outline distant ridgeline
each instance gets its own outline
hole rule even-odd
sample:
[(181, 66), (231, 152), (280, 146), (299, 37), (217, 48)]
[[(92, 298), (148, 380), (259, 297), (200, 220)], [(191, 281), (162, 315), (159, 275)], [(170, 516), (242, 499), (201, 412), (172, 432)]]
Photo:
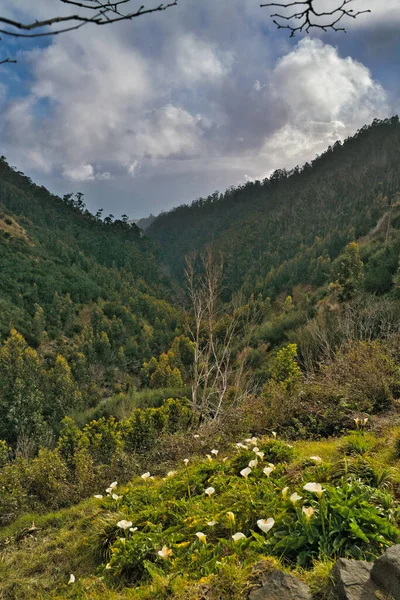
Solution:
[[(376, 120), (342, 143), (338, 142), (313, 161), (290, 171), (277, 170), (269, 178), (230, 188), (223, 194), (216, 192), (209, 197), (196, 200), (190, 205), (183, 205), (160, 215), (145, 232), (162, 246), (162, 258), (176, 276), (182, 280), (185, 255), (192, 249), (200, 250), (211, 241), (224, 255), (226, 266), (225, 281), (228, 290), (233, 291), (244, 285), (248, 293), (262, 293), (273, 298), (281, 292), (290, 293), (297, 283), (319, 286), (329, 279), (332, 261), (340, 254), (347, 243), (367, 234), (396, 201), (396, 195), (400, 190), (400, 124), (397, 116), (384, 121)], [(397, 256), (390, 268), (395, 271), (397, 267)], [(371, 285), (370, 290), (385, 291)]]
[(155, 246), (135, 224), (127, 223), (127, 216), (114, 220), (112, 215), (101, 220), (101, 210), (94, 216), (86, 208), (81, 194), (67, 195), (62, 199), (35, 184), (23, 174), (14, 170), (2, 156), (0, 164), (0, 334), (3, 342), (14, 327), (50, 368), (54, 367), (58, 353), (67, 359), (74, 377), (87, 397), (84, 404), (95, 403), (103, 391), (125, 389), (131, 376), (139, 373), (144, 360), (162, 351), (173, 339), (181, 321), (181, 314), (167, 302), (172, 296), (171, 282), (160, 268)]

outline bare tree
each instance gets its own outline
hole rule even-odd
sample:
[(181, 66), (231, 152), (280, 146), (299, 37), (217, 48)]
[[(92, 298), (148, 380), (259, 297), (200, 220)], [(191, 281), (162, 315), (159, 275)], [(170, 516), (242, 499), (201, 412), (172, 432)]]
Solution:
[(270, 2), (265, 4), (261, 4), (261, 7), (278, 7), (279, 9), (293, 9), (294, 13), (290, 10), (286, 14), (276, 13), (270, 15), (278, 29), (287, 29), (291, 32), (289, 37), (294, 37), (297, 32), (304, 32), (308, 33), (313, 28), (317, 28), (326, 32), (330, 29), (334, 31), (347, 31), (342, 25), (342, 22), (345, 17), (357, 18), (359, 15), (372, 12), (368, 9), (356, 11), (348, 7), (355, 0), (337, 0), (337, 5), (332, 10), (319, 12), (315, 7), (319, 0), (303, 0), (305, 1), (279, 2)]
[[(45, 19), (35, 19), (29, 22), (14, 20), (0, 15), (0, 35), (17, 38), (33, 38), (53, 36), (78, 29), (89, 24), (104, 26), (123, 21), (130, 21), (141, 16), (164, 11), (177, 5), (179, 0), (173, 0), (150, 7), (142, 6), (133, 10), (129, 10), (133, 5), (133, 0), (57, 0), (59, 5), (67, 5), (73, 7), (74, 13), (63, 15), (55, 15)], [(0, 60), (0, 64), (18, 62), (14, 59), (7, 58)]]
[[(227, 407), (237, 406), (241, 399), (249, 393), (251, 385), (247, 380), (244, 370), (246, 359), (246, 349), (240, 353), (234, 352), (234, 343), (239, 332), (246, 328), (246, 323), (241, 322), (239, 307), (242, 303), (240, 299), (233, 300), (229, 307), (224, 306), (221, 300), (223, 265), (222, 257), (216, 255), (210, 246), (198, 257), (194, 252), (186, 258), (186, 276), (188, 293), (192, 307), (192, 321), (189, 327), (194, 345), (194, 352), (192, 394), (192, 410), (199, 415), (200, 420), (208, 418), (218, 419)], [(242, 338), (241, 343), (245, 344)]]

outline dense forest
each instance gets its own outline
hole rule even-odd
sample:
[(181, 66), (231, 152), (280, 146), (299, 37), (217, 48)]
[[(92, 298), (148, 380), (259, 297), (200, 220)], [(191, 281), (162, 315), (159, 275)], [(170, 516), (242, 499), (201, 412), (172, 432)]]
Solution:
[(395, 117), (363, 127), (355, 136), (333, 146), (309, 164), (194, 201), (155, 218), (145, 232), (124, 216), (90, 214), (80, 193), (58, 198), (0, 159), (0, 583), (0, 600), (36, 598), (219, 600), (240, 600), (257, 579), (257, 564), (295, 573), (310, 589), (315, 600), (331, 599), (331, 570), (337, 557), (372, 560), (400, 539), (400, 267), (400, 122)]

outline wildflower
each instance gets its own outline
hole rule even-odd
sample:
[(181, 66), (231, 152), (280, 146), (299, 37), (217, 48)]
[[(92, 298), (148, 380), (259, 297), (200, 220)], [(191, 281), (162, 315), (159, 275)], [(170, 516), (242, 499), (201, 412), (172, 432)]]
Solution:
[(290, 496), (290, 501), (294, 504), (298, 501), (302, 499), (302, 497), (296, 492)]
[(275, 467), (273, 466), (268, 466), (270, 467), (266, 467), (263, 469), (263, 473), (268, 477), (269, 477), (271, 473), (275, 470)]
[(170, 471), (167, 473), (167, 477), (171, 477), (175, 475), (176, 473), (176, 471)]
[(277, 432), (273, 431), (271, 432), (273, 437), (276, 439), (277, 436)]
[(234, 543), (236, 543), (242, 539), (245, 539), (246, 537), (242, 532), (238, 532), (231, 536), (233, 537)]
[(212, 461), (212, 457), (211, 454), (208, 454), (206, 455), (208, 460), (209, 461), (211, 462)]
[(286, 499), (287, 498), (287, 494), (289, 489), (289, 487), (284, 487), (286, 488), (283, 488), (281, 492), (282, 494), (283, 499)]
[(248, 438), (244, 440), (245, 442), (249, 444), (252, 443), (252, 438)]
[(252, 437), (250, 441), (251, 441), (252, 444), (256, 445), (258, 440), (257, 441), (257, 437)]
[(259, 452), (259, 449), (256, 445), (253, 449), (254, 454), (255, 453)]
[(248, 466), (251, 468), (256, 468), (258, 464), (258, 460), (256, 459), (250, 461)]
[(318, 496), (321, 497), (323, 492), (326, 491), (322, 488), (321, 484), (313, 482), (311, 482), (306, 484), (303, 488), (306, 491), (317, 493)]
[(365, 426), (367, 424), (368, 420), (368, 418), (364, 418), (363, 421), (363, 426)]
[(167, 560), (173, 553), (174, 552), (170, 549), (165, 545), (164, 545), (162, 549), (158, 551), (158, 555), (164, 560)]
[(99, 494), (97, 494), (93, 496), (97, 499), (102, 499), (103, 497), (103, 495)]
[(275, 522), (273, 518), (268, 518), (267, 520), (261, 519), (257, 521), (257, 526), (265, 533), (266, 533), (274, 526)]
[(198, 532), (195, 534), (203, 544), (206, 544), (206, 537), (207, 537), (204, 533), (200, 532)]
[(246, 479), (247, 479), (249, 475), (252, 471), (251, 468), (247, 467), (240, 471), (240, 475), (241, 475)]
[(215, 489), (213, 487), (209, 487), (205, 490), (205, 494), (209, 497), (211, 497), (211, 495), (215, 493)]
[(358, 428), (358, 427), (360, 423), (360, 418), (355, 418), (354, 421), (357, 428)]
[(309, 507), (302, 506), (302, 510), (306, 517), (307, 522), (311, 519), (312, 515), (316, 512), (314, 510), (311, 506)]
[(74, 583), (76, 579), (74, 574), (70, 574), (70, 575), (69, 579), (68, 584), (70, 584)]
[(117, 500), (121, 497), (116, 494), (114, 492), (112, 495), (112, 498), (113, 500)]
[(149, 477), (150, 479), (150, 472), (147, 472), (143, 474), (142, 473), (141, 478), (144, 480), (148, 479)]
[(106, 489), (106, 492), (108, 495), (111, 494), (113, 488), (110, 487)]
[(189, 462), (189, 459), (186, 458), (186, 460), (185, 458), (183, 462), (185, 463), (186, 467), (187, 466)]
[(309, 458), (314, 461), (318, 463), (321, 463), (322, 462), (322, 458), (317, 455), (313, 455), (315, 456), (310, 456)]
[(113, 488), (117, 487), (118, 483), (119, 482), (115, 481), (110, 484), (110, 488), (115, 489)]
[(207, 525), (211, 527), (215, 526), (218, 523), (214, 520), (207, 522)]
[(137, 531), (139, 529), (136, 527), (130, 527), (129, 530), (132, 534), (133, 533)]
[(258, 451), (260, 452), (256, 452), (256, 455), (260, 458), (261, 462), (264, 458), (264, 452)]
[(220, 450), (214, 449), (212, 451), (211, 449), (211, 454), (214, 454), (216, 456), (218, 455), (219, 451)]
[(236, 443), (236, 445), (238, 448), (247, 450), (248, 448), (247, 446), (241, 443)]
[(227, 518), (232, 521), (233, 524), (235, 521), (235, 516), (233, 512), (229, 511), (226, 514)]
[(124, 519), (120, 521), (117, 524), (118, 527), (124, 530), (129, 529), (131, 526), (132, 528), (132, 522)]

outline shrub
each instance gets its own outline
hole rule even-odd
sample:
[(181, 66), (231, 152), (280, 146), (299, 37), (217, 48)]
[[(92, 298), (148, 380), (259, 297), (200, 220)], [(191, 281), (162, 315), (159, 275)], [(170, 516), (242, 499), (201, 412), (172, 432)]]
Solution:
[(341, 444), (340, 448), (343, 453), (348, 456), (361, 455), (365, 454), (370, 451), (376, 446), (377, 442), (376, 438), (371, 434), (357, 433), (353, 434), (345, 437)]

